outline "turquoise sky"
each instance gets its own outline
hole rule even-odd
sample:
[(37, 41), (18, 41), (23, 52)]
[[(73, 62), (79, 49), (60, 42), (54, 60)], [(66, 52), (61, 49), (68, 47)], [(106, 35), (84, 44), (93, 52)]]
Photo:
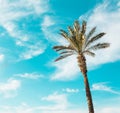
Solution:
[(78, 19), (81, 24), (82, 20), (87, 20), (87, 32), (96, 25), (97, 27), (96, 33), (106, 31), (106, 35), (99, 41), (102, 41), (111, 43), (110, 48), (101, 51), (96, 51), (96, 57), (92, 58), (87, 56), (88, 75), (96, 113), (120, 113), (120, 76), (119, 72), (120, 64), (120, 43), (119, 39), (120, 35), (120, 4), (119, 0), (111, 0), (107, 1), (97, 0), (0, 0), (0, 113), (88, 113), (85, 94), (83, 79), (82, 75), (79, 70), (77, 63), (76, 56), (69, 57), (66, 59), (59, 62), (54, 62), (54, 59), (58, 57), (58, 54), (51, 48), (55, 45), (65, 45), (66, 41), (59, 35), (59, 29), (63, 29), (66, 30), (68, 25), (73, 25), (74, 20)]

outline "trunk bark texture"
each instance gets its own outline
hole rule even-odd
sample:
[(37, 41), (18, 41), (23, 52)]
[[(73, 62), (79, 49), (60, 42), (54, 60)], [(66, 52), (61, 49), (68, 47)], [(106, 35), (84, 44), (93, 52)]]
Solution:
[(77, 56), (79, 66), (84, 78), (84, 80), (86, 95), (87, 101), (89, 113), (94, 113), (94, 109), (93, 105), (91, 92), (90, 89), (88, 80), (87, 75), (87, 69), (86, 64), (86, 60), (83, 54), (79, 54), (78, 57)]

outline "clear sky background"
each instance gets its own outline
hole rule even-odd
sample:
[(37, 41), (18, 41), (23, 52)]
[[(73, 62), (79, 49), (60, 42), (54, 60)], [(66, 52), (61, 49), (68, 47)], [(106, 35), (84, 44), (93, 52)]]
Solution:
[(59, 62), (55, 63), (54, 60), (59, 55), (51, 48), (55, 45), (66, 44), (65, 40), (59, 35), (59, 29), (66, 29), (68, 25), (73, 25), (74, 20), (78, 19), (81, 23), (83, 19), (87, 21), (87, 31), (88, 31), (95, 26), (97, 26), (96, 32), (104, 32), (108, 33), (99, 41), (102, 41), (111, 43), (110, 48), (101, 51), (96, 51), (96, 57), (92, 58), (87, 56), (88, 76), (93, 97), (94, 105), (96, 113), (120, 113), (120, 45), (120, 1), (118, 0), (51, 0), (0, 0), (0, 113), (88, 113), (85, 94), (83, 79), (78, 67), (77, 64), (76, 56), (73, 56)]

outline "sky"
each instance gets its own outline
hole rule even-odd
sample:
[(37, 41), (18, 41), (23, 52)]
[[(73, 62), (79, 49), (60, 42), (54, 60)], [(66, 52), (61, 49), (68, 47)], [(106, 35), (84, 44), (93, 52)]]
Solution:
[(64, 45), (68, 43), (59, 35), (59, 30), (62, 29), (67, 30), (67, 25), (73, 25), (74, 20), (79, 20), (80, 24), (83, 20), (87, 20), (87, 33), (95, 26), (97, 27), (96, 33), (100, 32), (104, 32), (107, 34), (99, 41), (104, 42), (110, 42), (110, 47), (104, 50), (95, 51), (96, 55), (94, 58), (86, 56), (87, 62), (88, 71), (88, 75), (95, 111), (97, 113), (120, 113), (120, 76), (119, 72), (120, 62), (120, 43), (119, 39), (120, 33), (120, 1), (118, 0), (77, 0), (0, 0), (0, 113), (88, 113), (85, 94), (83, 78), (81, 73), (78, 67), (76, 56), (72, 56), (58, 62), (53, 61), (59, 56), (52, 48), (53, 46), (58, 45)]

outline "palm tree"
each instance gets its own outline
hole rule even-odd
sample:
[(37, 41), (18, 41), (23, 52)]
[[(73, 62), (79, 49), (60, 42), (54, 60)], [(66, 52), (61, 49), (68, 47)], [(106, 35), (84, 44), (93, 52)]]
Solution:
[(89, 112), (90, 113), (94, 113), (94, 109), (92, 99), (92, 97), (88, 80), (87, 74), (87, 70), (86, 59), (85, 55), (89, 55), (94, 57), (95, 55), (94, 50), (103, 49), (108, 47), (111, 45), (108, 43), (95, 43), (98, 39), (102, 38), (105, 34), (104, 32), (98, 34), (94, 36), (93, 35), (96, 29), (96, 27), (92, 28), (88, 34), (86, 34), (86, 21), (83, 21), (81, 27), (78, 20), (77, 19), (74, 23), (73, 27), (69, 26), (68, 27), (68, 32), (64, 31), (65, 30), (60, 30), (60, 35), (61, 35), (67, 40), (69, 44), (66, 46), (62, 45), (58, 46), (54, 46), (53, 49), (55, 49), (58, 53), (59, 51), (60, 56), (54, 61), (58, 61), (74, 54), (77, 54), (78, 64), (83, 76), (84, 80), (86, 95), (87, 101)]

